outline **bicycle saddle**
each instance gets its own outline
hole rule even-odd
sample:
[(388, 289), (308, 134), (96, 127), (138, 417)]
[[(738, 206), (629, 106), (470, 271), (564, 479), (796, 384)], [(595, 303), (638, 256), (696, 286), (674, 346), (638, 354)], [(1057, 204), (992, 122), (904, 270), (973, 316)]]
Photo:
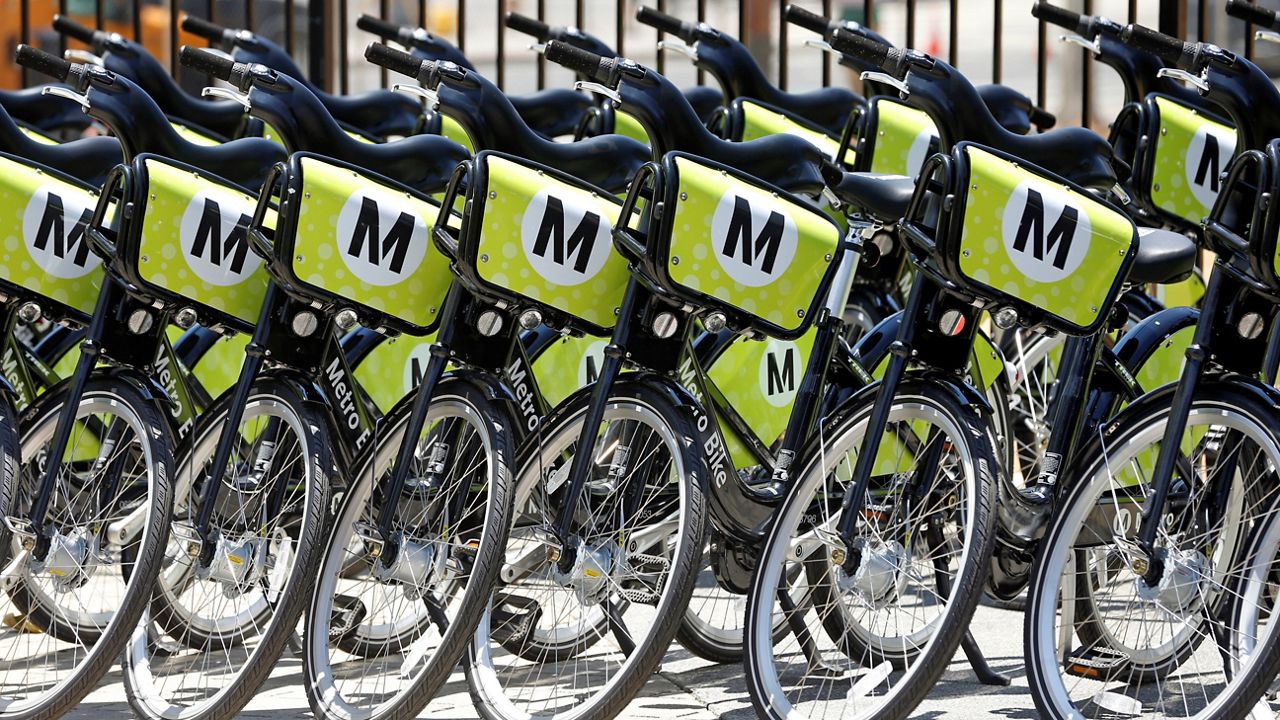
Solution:
[(1140, 227), (1138, 231), (1138, 248), (1129, 276), (1130, 282), (1165, 284), (1179, 281), (1189, 275), (1193, 270), (1197, 256), (1198, 245), (1190, 238), (1180, 233), (1166, 230)]
[(611, 192), (617, 192), (626, 188), (634, 174), (650, 157), (648, 148), (642, 143), (620, 135), (604, 135), (570, 143), (561, 143), (548, 140), (532, 130), (522, 119), (509, 99), (490, 81), (477, 73), (468, 72), (457, 66), (451, 66), (462, 75), (439, 85), (441, 112), (457, 120), (476, 142), (478, 148), (499, 151), (525, 158), (560, 170)]
[[(120, 142), (115, 137), (90, 137), (59, 144), (49, 144), (32, 140), (13, 120), (7, 112), (0, 110), (0, 150), (61, 172), (95, 186), (101, 186), (110, 170), (123, 161)], [(63, 98), (48, 97), (61, 103), (69, 105)]]
[(1038, 108), (1028, 96), (1008, 86), (996, 84), (987, 84), (975, 88), (983, 103), (1000, 125), (1011, 132), (1022, 135), (1029, 133), (1033, 125), (1041, 131), (1049, 130), (1056, 122), (1056, 117)]
[(88, 125), (88, 121), (78, 107), (62, 98), (42, 93), (44, 85), (20, 90), (0, 90), (0, 106), (11, 118), (42, 130), (52, 130), (62, 128), (82, 128)]
[(915, 190), (915, 180), (909, 176), (875, 173), (847, 172), (829, 162), (823, 166), (823, 175), (829, 188), (842, 202), (868, 212), (877, 220), (887, 224), (894, 223), (905, 215)]
[(527, 126), (548, 137), (556, 137), (564, 135), (572, 135), (582, 117), (592, 105), (591, 99), (581, 93), (565, 88), (550, 88), (520, 96), (508, 96), (511, 105)]
[[(303, 83), (292, 77), (260, 65), (251, 66), (235, 63), (245, 74), (252, 86), (248, 96), (251, 114), (267, 123), (279, 136), (290, 153), (301, 151), (315, 152), (380, 174), (427, 194), (443, 190), (456, 166), (469, 156), (464, 147), (440, 135), (413, 135), (387, 143), (371, 144), (358, 141), (347, 134), (316, 95), (312, 94)], [(183, 49), (183, 62), (189, 62), (190, 49)]]
[(110, 45), (103, 59), (103, 66), (119, 76), (127, 78), (145, 92), (164, 113), (191, 123), (200, 128), (227, 139), (239, 137), (243, 131), (247, 118), (242, 107), (235, 102), (223, 100), (209, 100), (193, 97), (177, 85), (167, 69), (144, 49), (128, 40)]

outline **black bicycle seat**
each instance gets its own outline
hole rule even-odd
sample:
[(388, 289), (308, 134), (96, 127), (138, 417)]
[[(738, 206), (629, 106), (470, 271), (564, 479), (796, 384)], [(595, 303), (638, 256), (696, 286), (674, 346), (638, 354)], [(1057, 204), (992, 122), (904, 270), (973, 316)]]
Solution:
[(823, 166), (823, 173), (828, 187), (842, 202), (871, 214), (876, 219), (885, 223), (894, 223), (905, 215), (915, 190), (915, 180), (908, 176), (876, 173), (846, 172), (831, 164)]
[[(59, 144), (49, 144), (33, 140), (27, 136), (6, 112), (0, 111), (0, 150), (61, 172), (95, 186), (101, 186), (110, 170), (122, 162), (122, 153), (119, 141), (112, 137), (92, 137)], [(63, 104), (71, 104), (62, 99), (57, 99)]]
[(436, 135), (415, 135), (388, 143), (376, 144), (364, 143), (349, 136), (328, 111), (325, 105), (298, 80), (285, 74), (264, 71), (263, 81), (254, 84), (249, 94), (251, 113), (265, 122), (277, 133), (290, 153), (301, 151), (313, 152), (378, 173), (425, 193), (437, 192), (443, 189), (456, 166), (468, 157), (466, 149), (449, 139)]
[(420, 106), (410, 98), (395, 92), (383, 90), (375, 90), (355, 95), (337, 95), (322, 93), (319, 98), (337, 122), (378, 137), (385, 137), (393, 135), (409, 135), (415, 131), (421, 112)]
[(75, 104), (54, 95), (43, 94), (44, 85), (21, 90), (0, 90), (0, 105), (11, 118), (43, 130), (52, 130), (62, 128), (83, 128), (89, 124), (89, 120)]
[(519, 96), (508, 96), (512, 105), (523, 121), (531, 128), (548, 137), (556, 137), (564, 135), (572, 135), (581, 119), (592, 104), (591, 99), (581, 93), (565, 88), (549, 88), (530, 94)]
[(1139, 241), (1136, 255), (1128, 280), (1137, 283), (1153, 283), (1162, 284), (1176, 282), (1188, 276), (1193, 270), (1197, 256), (1197, 244), (1187, 236), (1173, 231), (1151, 228), (1138, 228)]
[(517, 112), (510, 99), (488, 80), (477, 73), (468, 72), (462, 84), (440, 84), (439, 91), (442, 112), (457, 120), (475, 141), (478, 149), (493, 150), (525, 158), (557, 169), (611, 192), (624, 190), (637, 170), (650, 159), (649, 149), (642, 143), (620, 135), (604, 135), (572, 143), (560, 143), (548, 140), (532, 130)]
[(1042, 131), (1047, 130), (1055, 124), (1056, 118), (1036, 107), (1030, 98), (1022, 93), (1008, 86), (996, 84), (989, 84), (976, 87), (979, 96), (998, 123), (1007, 130), (1022, 135), (1029, 133), (1033, 124)]
[(132, 81), (148, 94), (165, 114), (193, 124), (228, 139), (240, 136), (248, 118), (240, 104), (229, 100), (211, 101), (193, 97), (176, 84), (169, 71), (147, 52), (140, 48), (132, 52), (127, 49), (109, 51), (104, 58), (104, 67)]

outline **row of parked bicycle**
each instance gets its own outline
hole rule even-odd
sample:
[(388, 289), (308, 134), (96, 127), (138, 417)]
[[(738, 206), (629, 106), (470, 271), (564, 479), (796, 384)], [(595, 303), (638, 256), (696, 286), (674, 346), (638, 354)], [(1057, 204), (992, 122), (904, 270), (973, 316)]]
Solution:
[[(866, 98), (836, 86), (794, 95), (775, 88), (736, 37), (642, 6), (636, 15), (719, 84), (683, 90), (584, 32), (510, 14), (506, 23), (579, 78), (574, 86), (509, 97), (443, 38), (366, 16), (357, 25), (381, 38), (365, 56), (412, 81), (355, 97), (321, 92), (270, 39), (187, 16), (183, 28), (209, 40), (212, 49), (182, 48), (180, 62), (218, 82), (191, 98), (137, 42), (56, 17), (54, 28), (87, 46), (62, 58), (22, 45), (16, 62), (59, 83), (0, 94), (0, 206), (11, 228), (0, 249), (0, 589), (0, 718), (56, 718), (81, 703), (119, 661), (131, 710), (145, 718), (228, 718), (245, 709), (284, 656), (301, 656), (306, 695), (317, 718), (415, 718), (461, 664), (478, 711), (489, 720), (616, 717), (638, 695), (676, 639), (698, 657), (741, 664), (761, 718), (906, 718), (935, 686), (959, 648), (984, 683), (1008, 683), (988, 666), (967, 626), (983, 593), (1025, 611), (1026, 675), (1044, 717), (1272, 718), (1280, 659), (1274, 612), (1280, 592), (1280, 335), (1271, 331), (1280, 299), (1280, 93), (1261, 69), (1237, 53), (1037, 2), (1031, 12), (1120, 73), (1127, 101), (1106, 139), (1085, 128), (1051, 129), (1056, 118), (1007, 86), (975, 86), (945, 61), (892, 45), (869, 29), (789, 6), (785, 18), (821, 37), (808, 43), (861, 73)], [(1278, 13), (1232, 0), (1227, 11), (1280, 40)]]

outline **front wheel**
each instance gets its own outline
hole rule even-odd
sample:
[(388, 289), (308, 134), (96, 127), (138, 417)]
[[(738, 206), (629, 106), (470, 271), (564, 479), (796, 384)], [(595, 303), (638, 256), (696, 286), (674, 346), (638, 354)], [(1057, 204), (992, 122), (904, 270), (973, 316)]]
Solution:
[(333, 463), (328, 421), (323, 411), (301, 397), (291, 384), (273, 379), (256, 380), (245, 406), (210, 517), (210, 542), (202, 542), (195, 528), (203, 492), (210, 481), (218, 441), (226, 431), (231, 392), (226, 393), (200, 420), (180, 461), (173, 523), (175, 528), (152, 599), (150, 622), (138, 626), (123, 655), (125, 687), (131, 706), (140, 717), (170, 720), (203, 720), (232, 717), (246, 704), (273, 669), (304, 608), (319, 557)]
[[(475, 635), (467, 662), (467, 677), (476, 708), (488, 720), (543, 718), (613, 718), (633, 699), (658, 666), (682, 618), (702, 559), (705, 525), (704, 489), (709, 481), (694, 417), (663, 394), (635, 381), (617, 383), (590, 451), (592, 462), (569, 528), (572, 546), (562, 549), (553, 533), (590, 398), (585, 392), (563, 404), (525, 446), (515, 487), (511, 527), (499, 577)], [(556, 560), (571, 552), (572, 564), (566, 572)]]
[[(1243, 717), (1248, 714), (1280, 667), (1279, 636), (1270, 617), (1271, 601), (1256, 605), (1271, 577), (1276, 545), (1273, 519), (1280, 491), (1275, 469), (1280, 466), (1280, 421), (1271, 405), (1230, 385), (1217, 384), (1199, 391), (1192, 401), (1166, 501), (1158, 522), (1155, 563), (1159, 578), (1148, 578), (1151, 565), (1136, 543), (1147, 498), (1155, 488), (1152, 476), (1171, 408), (1172, 388), (1152, 394), (1123, 412), (1080, 457), (1073, 484), (1041, 546), (1030, 587), (1025, 632), (1029, 687), (1044, 718), (1114, 717), (1199, 718)], [(1267, 555), (1259, 573), (1258, 547)]]
[(14, 475), (9, 459), (0, 470), (0, 518), (27, 519), (49, 464), (57, 463), (57, 477), (46, 517), (51, 546), (42, 559), (33, 555), (4, 523), (0, 523), (0, 570), (9, 606), (1, 598), (0, 657), (4, 658), (4, 671), (0, 673), (0, 718), (45, 718), (62, 716), (84, 698), (113, 664), (144, 611), (160, 565), (168, 531), (172, 462), (169, 427), (159, 406), (130, 383), (111, 378), (91, 378), (81, 398), (63, 457), (51, 458), (49, 449), (70, 390), (68, 380), (42, 396), (23, 416), (20, 456), (26, 460)]
[[(857, 509), (856, 535), (846, 547), (837, 532), (849, 483), (866, 431), (872, 396), (859, 408), (821, 428), (768, 537), (747, 605), (747, 683), (756, 709), (761, 718), (905, 718), (935, 685), (957, 647), (978, 602), (991, 547), (994, 463), (984, 420), (968, 406), (957, 403), (947, 389), (925, 384), (903, 384), (894, 399), (863, 503)], [(781, 616), (787, 634), (778, 640), (774, 633)]]

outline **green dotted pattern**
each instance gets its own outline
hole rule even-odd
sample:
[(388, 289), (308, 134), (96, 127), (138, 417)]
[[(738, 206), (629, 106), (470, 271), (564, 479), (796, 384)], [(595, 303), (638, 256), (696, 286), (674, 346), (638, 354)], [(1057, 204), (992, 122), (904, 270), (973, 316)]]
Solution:
[(649, 137), (642, 124), (633, 116), (620, 110), (615, 112), (615, 119), (613, 132), (634, 139), (647, 145), (649, 144)]
[[(190, 266), (181, 246), (180, 233), (183, 215), (189, 204), (198, 193), (204, 192), (218, 201), (222, 214), (237, 212), (253, 217), (257, 200), (234, 186), (214, 181), (190, 170), (178, 168), (153, 157), (144, 161), (148, 180), (147, 198), (140, 221), (142, 229), (138, 261), (139, 275), (146, 282), (250, 323), (256, 323), (264, 298), (269, 275), (262, 265), (238, 283), (222, 286), (206, 282)], [(274, 218), (268, 217), (268, 225), (274, 225)]]
[[(834, 159), (838, 156), (840, 148), (839, 139), (800, 124), (783, 114), (769, 109), (758, 104), (744, 101), (740, 105), (743, 116), (743, 125), (742, 140), (747, 141), (779, 134), (791, 134), (807, 140), (830, 158)], [(854, 159), (852, 151), (846, 161), (851, 163)]]
[[(671, 219), (670, 255), (666, 260), (668, 275), (678, 285), (716, 298), (722, 302), (789, 331), (800, 329), (807, 320), (806, 315), (833, 260), (841, 235), (836, 225), (824, 214), (719, 170), (700, 164), (691, 158), (681, 157), (675, 160), (678, 178), (678, 200)], [(733, 280), (721, 267), (712, 235), (712, 220), (720, 200), (730, 188), (753, 205), (784, 214), (795, 224), (798, 235), (797, 248), (791, 264), (774, 281), (759, 287), (748, 287)]]
[(550, 407), (558, 405), (574, 392), (584, 386), (580, 381), (583, 375), (582, 367), (591, 346), (597, 343), (608, 342), (609, 338), (590, 335), (575, 337), (566, 335), (549, 344), (537, 357), (530, 360), (539, 390)]
[[(452, 280), (447, 259), (430, 240), (430, 230), (439, 214), (439, 206), (396, 187), (376, 181), (354, 170), (335, 166), (308, 156), (301, 161), (303, 179), (300, 204), (298, 209), (292, 269), (299, 279), (317, 288), (339, 295), (421, 327), (430, 327), (436, 322), (446, 292)], [(416, 215), (428, 228), (426, 253), (418, 268), (398, 282), (387, 285), (375, 285), (361, 280), (350, 271), (340, 254), (351, 238), (339, 238), (336, 233), (339, 215), (349, 197), (358, 190), (379, 199), (384, 197), (394, 200), (399, 210)]]
[(556, 195), (580, 206), (590, 207), (611, 223), (616, 222), (622, 203), (616, 198), (584, 189), (507, 158), (490, 156), (487, 160), (488, 187), (476, 189), (486, 194), (477, 253), (477, 273), (486, 282), (508, 289), (533, 301), (556, 309), (604, 329), (611, 328), (615, 323), (629, 278), (626, 260), (613, 248), (598, 273), (591, 279), (578, 285), (566, 286), (551, 281), (536, 271), (524, 254), (521, 232), (523, 218), (527, 207), (540, 190), (553, 188)]
[[(1092, 325), (1104, 310), (1128, 254), (1136, 242), (1133, 224), (1123, 215), (1067, 187), (1056, 184), (1017, 165), (971, 145), (966, 151), (971, 165), (960, 246), (959, 268), (963, 275), (995, 291), (996, 299), (1003, 294), (1033, 305), (1081, 329)], [(1009, 260), (1002, 236), (1004, 210), (1015, 189), (1025, 181), (1043, 194), (1066, 193), (1073, 205), (1083, 209), (1090, 221), (1091, 235), (1087, 252), (1079, 266), (1069, 275), (1055, 282), (1041, 282), (1026, 276)]]
[(414, 389), (413, 383), (408, 380), (412, 377), (409, 367), (411, 357), (416, 351), (425, 358), (424, 350), (435, 341), (435, 333), (422, 337), (404, 335), (385, 340), (374, 347), (353, 370), (356, 380), (369, 395), (382, 413), (388, 412), (393, 406)]
[(97, 207), (98, 193), (55, 178), (32, 166), (8, 159), (0, 159), (0, 218), (4, 220), (3, 246), (0, 250), (0, 277), (16, 285), (49, 298), (78, 311), (89, 314), (94, 310), (103, 276), (101, 266), (79, 278), (64, 279), (45, 272), (30, 255), (23, 237), (24, 212), (31, 198), (43, 187), (50, 186), (69, 204), (73, 202), (88, 208)]
[(874, 105), (875, 127), (867, 129), (872, 139), (870, 165), (871, 172), (910, 176), (909, 157), (912, 146), (921, 132), (927, 130), (934, 136), (938, 136), (937, 126), (926, 113), (898, 101), (883, 96), (872, 99)]
[[(707, 371), (709, 378), (722, 393), (727, 403), (739, 414), (759, 440), (768, 446), (778, 441), (785, 430), (794, 404), (794, 398), (782, 405), (773, 405), (766, 397), (766, 389), (758, 381), (761, 366), (766, 360), (769, 343), (739, 337), (728, 347)], [(797, 351), (793, 368), (797, 387), (810, 356), (817, 330), (813, 327), (794, 342)], [(737, 467), (746, 467), (754, 464), (754, 458), (742, 442), (727, 442), (731, 457)], [(727, 422), (721, 419), (721, 427), (727, 441), (734, 434)]]
[(1229, 136), (1237, 132), (1231, 127), (1207, 118), (1196, 111), (1167, 98), (1157, 97), (1155, 102), (1159, 115), (1160, 130), (1154, 139), (1154, 153), (1150, 196), (1156, 207), (1191, 222), (1198, 223), (1209, 214), (1212, 208), (1201, 202), (1187, 185), (1186, 168), (1191, 141), (1201, 127), (1207, 127), (1212, 135)]

